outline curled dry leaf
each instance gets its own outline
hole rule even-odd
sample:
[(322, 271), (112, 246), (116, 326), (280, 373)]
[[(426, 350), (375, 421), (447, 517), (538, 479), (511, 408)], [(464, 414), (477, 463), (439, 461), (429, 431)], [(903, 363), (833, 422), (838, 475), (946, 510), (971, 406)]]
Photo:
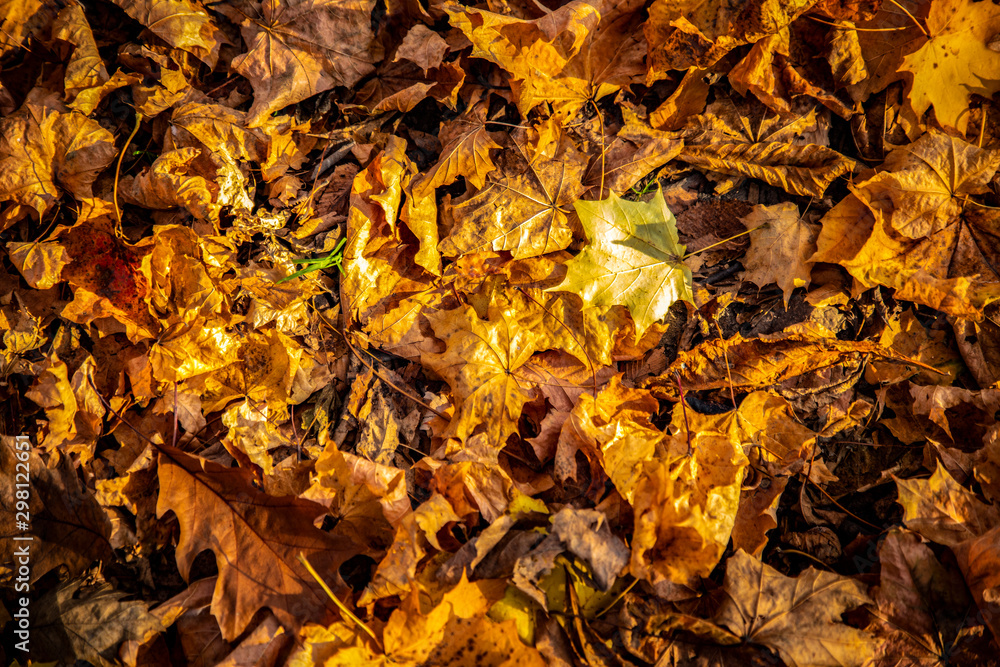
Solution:
[(149, 28), (152, 32), (172, 46), (190, 52), (210, 67), (214, 67), (218, 59), (221, 46), (228, 41), (199, 0), (115, 0), (115, 2), (133, 18)]
[(860, 366), (866, 358), (918, 365), (915, 361), (870, 341), (843, 341), (821, 337), (808, 333), (777, 333), (746, 340), (738, 334), (732, 338), (710, 340), (684, 353), (662, 374), (642, 381), (641, 385), (665, 396), (678, 396), (677, 376), (685, 390), (698, 390), (732, 388), (739, 391), (768, 388), (797, 377), (820, 371), (824, 368), (847, 365)]
[(804, 196), (821, 197), (834, 180), (851, 172), (857, 163), (824, 146), (814, 145), (799, 146), (773, 142), (748, 144), (717, 144), (701, 146), (685, 146), (678, 158), (690, 164), (724, 173), (756, 178), (794, 194)]

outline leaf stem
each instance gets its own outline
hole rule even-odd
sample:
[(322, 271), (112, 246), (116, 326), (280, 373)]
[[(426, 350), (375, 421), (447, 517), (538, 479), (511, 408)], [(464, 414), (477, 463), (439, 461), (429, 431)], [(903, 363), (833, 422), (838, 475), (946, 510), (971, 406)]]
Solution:
[(909, 17), (920, 31), (930, 40), (931, 36), (920, 22), (914, 17), (912, 13), (908, 10), (896, 0), (888, 0), (893, 4)]
[(690, 457), (692, 453), (691, 434), (688, 417), (686, 410), (686, 403), (683, 386), (679, 372), (675, 372), (675, 378), (679, 387), (680, 402), (685, 423), (686, 439), (688, 450), (688, 456)]
[(305, 566), (311, 576), (319, 583), (322, 588), (342, 612), (352, 621), (371, 637), (380, 651), (384, 653), (384, 649), (374, 632), (349, 609), (332, 591), (309, 562), (305, 555), (300, 552), (297, 557), (300, 562)]
[(770, 223), (765, 223), (763, 224), (736, 234), (705, 247), (686, 254), (680, 259), (682, 261), (696, 255), (740, 237), (767, 226)]
[(121, 223), (122, 219), (121, 212), (118, 202), (118, 189), (121, 166), (128, 147), (138, 131), (142, 121), (143, 117), (142, 113), (137, 110), (135, 112), (135, 121), (134, 126), (123, 147), (121, 150), (116, 168), (113, 190), (113, 198), (118, 227), (116, 231), (120, 237), (121, 234)]

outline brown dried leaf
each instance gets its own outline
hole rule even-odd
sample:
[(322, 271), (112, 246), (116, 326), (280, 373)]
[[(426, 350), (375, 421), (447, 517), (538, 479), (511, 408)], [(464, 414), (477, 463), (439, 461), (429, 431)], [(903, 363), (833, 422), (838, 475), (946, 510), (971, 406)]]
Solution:
[(802, 146), (775, 142), (762, 143), (738, 144), (685, 145), (678, 158), (690, 164), (727, 174), (740, 175), (759, 179), (773, 186), (782, 188), (791, 194), (821, 198), (829, 185), (836, 179), (851, 172), (856, 165), (854, 161), (825, 146), (811, 144)]
[(743, 44), (753, 43), (782, 29), (815, 4), (815, 0), (797, 0), (793, 2), (782, 2), (778, 0), (756, 0), (741, 4), (732, 5), (720, 0), (701, 2), (694, 0), (657, 0), (649, 7), (649, 19), (643, 27), (650, 51), (647, 83), (666, 77), (668, 70), (676, 69), (685, 70), (693, 66), (706, 67), (713, 64), (732, 49)]
[(795, 578), (787, 577), (771, 567), (738, 550), (728, 561), (724, 586), (727, 596), (715, 617), (715, 622), (727, 627), (745, 641), (761, 644), (775, 650), (789, 667), (839, 667), (860, 666), (873, 657), (875, 644), (871, 635), (842, 623), (840, 614), (870, 601), (863, 585), (856, 580), (810, 568)]
[(982, 192), (987, 178), (996, 170), (1000, 153), (984, 150), (939, 133), (930, 132), (910, 146), (899, 148), (887, 157), (885, 170), (852, 188), (852, 193), (823, 217), (816, 253), (810, 260), (840, 263), (866, 287), (881, 284), (897, 288), (897, 298), (915, 301), (952, 314), (979, 319), (983, 307), (1000, 296), (1000, 255), (995, 250), (1000, 233), (1000, 217), (995, 210), (967, 203), (968, 195)]
[[(4, 533), (0, 554), (8, 563), (26, 565), (15, 556), (28, 545), (30, 572), (28, 582), (33, 583), (52, 570), (65, 565), (71, 576), (79, 575), (95, 560), (112, 559), (114, 553), (110, 543), (111, 527), (109, 520), (91, 492), (81, 484), (78, 473), (69, 456), (63, 456), (49, 468), (36, 453), (17, 446), (12, 436), (4, 436), (0, 448), (0, 505), (12, 519)], [(31, 520), (31, 535), (35, 541), (15, 541), (18, 535), (26, 535), (21, 531), (14, 532), (14, 519), (20, 510), (15, 507), (15, 500), (23, 500), (23, 488), (15, 485), (25, 483), (24, 467), (29, 469), (30, 492), (28, 510)]]
[(228, 17), (241, 25), (241, 33), (249, 50), (233, 60), (232, 68), (248, 79), (254, 89), (254, 103), (248, 113), (247, 127), (259, 127), (272, 112), (338, 85), (350, 87), (373, 71), (371, 13), (374, 3), (369, 0), (320, 0), (316, 2), (301, 0), (284, 0), (280, 2), (258, 2), (254, 0), (242, 0), (236, 4), (222, 8)]
[(297, 559), (302, 553), (336, 590), (339, 580), (337, 567), (356, 552), (350, 540), (325, 534), (314, 526), (314, 519), (325, 511), (321, 505), (291, 497), (276, 498), (254, 488), (249, 473), (240, 468), (230, 468), (186, 454), (172, 447), (161, 445), (159, 460), (160, 493), (156, 513), (161, 519), (168, 510), (174, 512), (182, 528), (175, 556), (181, 573), (187, 579), (195, 558), (204, 549), (213, 549), (220, 572), (211, 607), (227, 640), (233, 639), (243, 632), (258, 609), (267, 606), (287, 628), (296, 630), (309, 620), (322, 620), (334, 608), (324, 591)]
[(793, 203), (788, 202), (771, 206), (759, 205), (742, 220), (747, 229), (757, 229), (751, 236), (751, 242), (743, 263), (746, 271), (745, 278), (761, 287), (773, 282), (781, 288), (786, 308), (792, 293), (796, 287), (805, 287), (809, 285), (812, 262), (808, 261), (815, 251), (815, 240), (819, 231), (817, 226), (806, 222), (799, 216), (798, 207)]
[(880, 574), (879, 585), (872, 594), (879, 609), (869, 629), (881, 639), (879, 659), (919, 667), (952, 664), (975, 664), (988, 650), (988, 637), (977, 636), (974, 628), (968, 627), (975, 615), (973, 602), (959, 573), (941, 564), (928, 545), (924, 544), (916, 534), (896, 528), (889, 532), (879, 549)]
[(1000, 513), (996, 506), (986, 504), (956, 481), (940, 463), (930, 479), (896, 480), (899, 497), (898, 502), (904, 507), (904, 521), (908, 527), (930, 540), (950, 547), (954, 553), (966, 582), (978, 606), (984, 622), (991, 630), (995, 638), (1000, 636), (1000, 570), (997, 566), (1000, 555)]
[(145, 641), (163, 629), (159, 619), (150, 614), (145, 603), (141, 601), (122, 602), (126, 594), (115, 590), (110, 583), (104, 582), (85, 586), (82, 579), (71, 579), (53, 589), (37, 602), (33, 610), (31, 651), (34, 659), (68, 662), (84, 660), (100, 665), (112, 665), (117, 663), (118, 646), (123, 642), (131, 640)]
[(678, 391), (677, 378), (678, 374), (685, 391), (733, 388), (737, 391), (766, 388), (796, 377), (828, 368), (849, 364), (858, 365), (867, 356), (904, 363), (912, 360), (870, 341), (842, 341), (804, 333), (776, 333), (745, 340), (739, 333), (729, 340), (715, 339), (701, 344), (689, 351), (682, 352), (674, 363), (660, 376), (641, 380), (640, 385), (665, 395), (676, 396)]

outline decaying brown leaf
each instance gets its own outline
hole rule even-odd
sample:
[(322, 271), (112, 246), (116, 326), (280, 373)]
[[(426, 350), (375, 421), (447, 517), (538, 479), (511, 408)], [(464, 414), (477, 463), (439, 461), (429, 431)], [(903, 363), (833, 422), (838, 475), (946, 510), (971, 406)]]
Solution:
[(102, 665), (114, 665), (118, 646), (121, 642), (131, 640), (142, 641), (163, 629), (160, 621), (149, 612), (145, 604), (139, 601), (123, 601), (125, 595), (106, 582), (85, 586), (82, 580), (69, 580), (40, 600), (32, 628), (37, 634), (39, 647), (35, 653), (41, 660), (65, 661), (80, 659)]

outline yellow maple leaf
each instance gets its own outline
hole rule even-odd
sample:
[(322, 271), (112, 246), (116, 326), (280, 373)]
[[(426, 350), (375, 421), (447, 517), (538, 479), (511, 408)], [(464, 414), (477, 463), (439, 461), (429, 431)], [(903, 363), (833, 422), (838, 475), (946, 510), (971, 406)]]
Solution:
[(1000, 54), (988, 48), (987, 43), (1000, 29), (1000, 9), (991, 2), (976, 2), (972, 0), (940, 0), (931, 4), (926, 23), (926, 39), (919, 49), (905, 57), (899, 70), (910, 74), (912, 78), (909, 92), (905, 99), (918, 116), (923, 114), (933, 105), (938, 123), (964, 133), (969, 119), (967, 112), (970, 96), (975, 93), (988, 98), (1000, 90)]
[(616, 305), (626, 305), (635, 321), (637, 336), (641, 336), (653, 323), (665, 317), (671, 305), (681, 299), (692, 301), (691, 271), (681, 262), (686, 247), (680, 245), (674, 216), (667, 207), (660, 190), (650, 202), (629, 202), (612, 193), (609, 198), (597, 202), (577, 201), (575, 206), (590, 242), (582, 253), (567, 263), (568, 270), (563, 282), (551, 290), (574, 292), (583, 297), (584, 305), (605, 308)]
[(439, 248), (444, 257), (454, 257), (472, 252), (508, 250), (517, 259), (541, 255), (568, 247), (573, 237), (568, 217), (568, 205), (576, 200), (585, 190), (581, 182), (588, 161), (586, 155), (577, 149), (557, 120), (551, 119), (526, 132), (512, 134), (512, 149), (502, 154), (502, 168), (487, 177), (485, 187), (468, 200), (454, 207), (455, 224), (450, 234), (441, 241)]
[(448, 349), (442, 354), (422, 354), (423, 364), (445, 378), (451, 387), (457, 407), (456, 415), (447, 435), (464, 440), (480, 426), (485, 427), (490, 444), (498, 449), (504, 446), (508, 436), (517, 431), (517, 423), (523, 406), (532, 396), (527, 383), (512, 374), (530, 358), (532, 354), (545, 348), (543, 334), (538, 334), (541, 316), (535, 315), (527, 321), (511, 308), (501, 312), (495, 320), (488, 322), (480, 320), (473, 308), (467, 307), (461, 309), (427, 314), (437, 337), (448, 342)]

